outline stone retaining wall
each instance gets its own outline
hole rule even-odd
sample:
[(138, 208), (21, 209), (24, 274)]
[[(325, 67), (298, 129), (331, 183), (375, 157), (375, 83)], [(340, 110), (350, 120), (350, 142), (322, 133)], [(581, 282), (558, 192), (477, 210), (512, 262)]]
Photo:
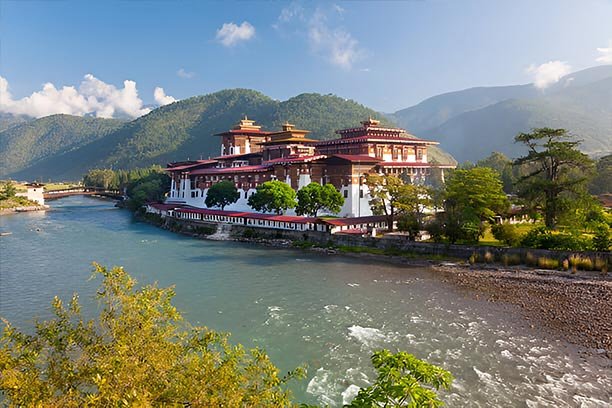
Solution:
[[(575, 253), (593, 259), (598, 258), (607, 261), (608, 265), (612, 265), (612, 253), (608, 252), (576, 251), (564, 251), (524, 248), (513, 248), (480, 246), (458, 245), (410, 241), (407, 237), (399, 236), (389, 236), (382, 238), (363, 237), (353, 235), (335, 234), (313, 231), (297, 231), (266, 228), (256, 228), (240, 225), (225, 225), (229, 232), (229, 237), (236, 239), (282, 239), (292, 241), (306, 241), (323, 246), (337, 246), (366, 247), (387, 250), (395, 250), (427, 255), (446, 256), (454, 258), (467, 259), (476, 253), (482, 260), (487, 252), (497, 260), (502, 258), (502, 256), (517, 257), (522, 260), (526, 259), (528, 253), (535, 258), (545, 257), (562, 261)], [(219, 224), (207, 222), (166, 219), (165, 227), (174, 231), (198, 235), (209, 235), (216, 231)]]

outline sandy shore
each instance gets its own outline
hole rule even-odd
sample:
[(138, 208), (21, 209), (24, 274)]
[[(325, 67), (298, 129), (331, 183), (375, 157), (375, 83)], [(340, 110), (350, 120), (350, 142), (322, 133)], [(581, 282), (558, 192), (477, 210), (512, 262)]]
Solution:
[(442, 274), (444, 280), (474, 291), (475, 297), (492, 301), (498, 301), (510, 303), (520, 307), (525, 318), (531, 321), (534, 327), (541, 327), (572, 343), (592, 349), (598, 354), (604, 354), (612, 359), (612, 280), (610, 276), (602, 277), (595, 272), (576, 276), (567, 273), (522, 269), (474, 267), (459, 265), (442, 264), (433, 266), (434, 270)]

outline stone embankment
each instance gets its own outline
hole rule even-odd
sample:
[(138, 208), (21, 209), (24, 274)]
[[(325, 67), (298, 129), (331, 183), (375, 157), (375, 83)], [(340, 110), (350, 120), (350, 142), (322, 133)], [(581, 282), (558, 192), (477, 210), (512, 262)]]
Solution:
[(472, 290), (475, 297), (492, 301), (498, 301), (510, 303), (520, 307), (526, 319), (530, 320), (533, 327), (541, 327), (573, 343), (593, 349), (598, 353), (612, 357), (612, 279), (608, 276), (603, 276), (593, 272), (581, 272), (578, 276), (568, 272), (535, 270), (523, 268), (497, 268), (484, 266), (448, 265), (442, 264), (433, 268), (442, 274), (444, 280), (452, 282), (457, 285)]

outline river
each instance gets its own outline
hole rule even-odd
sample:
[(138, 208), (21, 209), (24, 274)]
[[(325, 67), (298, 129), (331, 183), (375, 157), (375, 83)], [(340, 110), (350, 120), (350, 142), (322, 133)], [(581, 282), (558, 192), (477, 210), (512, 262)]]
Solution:
[(0, 238), (0, 315), (26, 329), (31, 328), (34, 317), (50, 317), (49, 302), (55, 294), (67, 300), (74, 291), (79, 293), (83, 302), (93, 305), (94, 290), (99, 282), (89, 280), (92, 260), (107, 265), (121, 265), (141, 283), (159, 282), (163, 286), (176, 285), (175, 303), (190, 322), (232, 333), (232, 341), (264, 348), (283, 372), (304, 363), (308, 365), (308, 378), (291, 386), (298, 401), (339, 406), (375, 377), (368, 358), (378, 348), (407, 351), (451, 371), (455, 378), (452, 389), (441, 394), (450, 407), (536, 407), (549, 406), (604, 407), (609, 403), (612, 378), (603, 358), (587, 356), (571, 345), (536, 331), (512, 306), (476, 300), (473, 293), (464, 292), (441, 280), (429, 269), (371, 263), (356, 259), (283, 249), (273, 249), (245, 243), (204, 241), (178, 235), (133, 220), (127, 211), (115, 208), (112, 202), (86, 197), (71, 197), (51, 202), (52, 211), (0, 216), (0, 230), (13, 232)]

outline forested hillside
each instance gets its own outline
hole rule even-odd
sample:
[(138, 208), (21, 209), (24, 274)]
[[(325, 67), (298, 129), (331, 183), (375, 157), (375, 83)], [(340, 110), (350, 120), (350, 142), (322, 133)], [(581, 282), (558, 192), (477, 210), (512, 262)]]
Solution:
[[(212, 157), (219, 155), (220, 139), (213, 134), (230, 129), (242, 116), (247, 115), (265, 128), (271, 130), (279, 129), (281, 124), (288, 121), (300, 128), (310, 130), (312, 139), (327, 139), (335, 137), (334, 130), (345, 127), (355, 126), (368, 117), (381, 117), (378, 113), (358, 103), (335, 96), (314, 94), (303, 94), (282, 102), (276, 101), (256, 91), (243, 89), (222, 90), (212, 94), (194, 97), (161, 107), (102, 136), (78, 147), (50, 153), (16, 171), (9, 172), (13, 177), (27, 179), (44, 177), (44, 179), (80, 179), (89, 168), (122, 168), (126, 169), (157, 164), (164, 165), (167, 161)], [(434, 147), (429, 157), (443, 163), (453, 162), (453, 158)], [(15, 148), (11, 145), (3, 147), (3, 152)], [(0, 138), (5, 139), (4, 131)]]
[(28, 167), (51, 156), (61, 155), (79, 148), (104, 137), (123, 126), (124, 122), (112, 119), (102, 119), (87, 117), (79, 117), (67, 115), (54, 115), (30, 121), (12, 126), (0, 133), (0, 176), (15, 172)]

